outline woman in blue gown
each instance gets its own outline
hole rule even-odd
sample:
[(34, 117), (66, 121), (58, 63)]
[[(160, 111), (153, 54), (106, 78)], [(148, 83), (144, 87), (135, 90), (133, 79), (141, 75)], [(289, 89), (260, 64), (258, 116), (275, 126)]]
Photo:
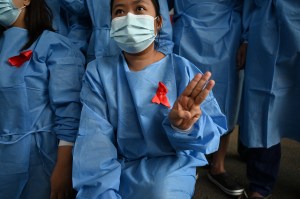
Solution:
[(73, 45), (68, 39), (52, 31), (52, 23), (49, 11), (44, 0), (0, 0), (0, 23), (1, 27), (0, 36), (0, 152), (0, 199), (43, 199), (49, 198), (53, 199), (60, 198), (69, 199), (72, 192), (71, 172), (72, 168), (72, 144), (75, 140), (77, 134), (81, 107), (79, 96), (81, 88), (81, 80), (84, 70), (84, 57)]
[(288, 138), (300, 141), (300, 136), (299, 132), (300, 110), (299, 106), (300, 96), (300, 17), (299, 13), (300, 5), (300, 1), (296, 0), (274, 0), (258, 1), (246, 0), (244, 3), (244, 16), (243, 21), (245, 33), (244, 38), (248, 43), (245, 69), (244, 88), (241, 107), (240, 130), (240, 137), (242, 144), (248, 147), (247, 175), (250, 182), (249, 191), (250, 197), (264, 198), (271, 194), (278, 175), (281, 154), (280, 143), (281, 138)]
[(102, 199), (112, 198), (135, 199), (151, 199), (155, 198), (164, 199), (190, 199), (193, 195), (196, 178), (196, 167), (207, 164), (204, 154), (210, 153), (217, 150), (220, 136), (227, 131), (226, 118), (221, 112), (216, 100), (210, 91), (214, 85), (214, 81), (209, 79), (211, 75), (209, 72), (203, 74), (189, 61), (172, 53), (164, 54), (156, 49), (154, 43), (155, 38), (162, 25), (163, 21), (159, 11), (159, 5), (157, 0), (134, 1), (130, 0), (116, 0), (111, 2), (112, 6), (112, 21), (110, 35), (123, 51), (116, 56), (100, 57), (88, 64), (81, 93), (83, 108), (81, 117), (79, 134), (75, 144), (73, 166), (73, 179), (74, 187), (78, 191), (77, 198)]

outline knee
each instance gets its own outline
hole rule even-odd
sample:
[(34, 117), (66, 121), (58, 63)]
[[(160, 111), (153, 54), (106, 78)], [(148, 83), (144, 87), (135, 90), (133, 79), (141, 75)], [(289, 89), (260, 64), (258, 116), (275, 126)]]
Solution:
[(177, 198), (184, 199), (188, 199), (192, 198), (194, 191), (195, 181), (195, 177), (193, 176), (182, 176), (180, 177), (176, 177), (166, 178), (159, 181), (152, 185), (147, 194), (151, 195), (152, 196), (148, 198), (172, 199), (179, 199)]

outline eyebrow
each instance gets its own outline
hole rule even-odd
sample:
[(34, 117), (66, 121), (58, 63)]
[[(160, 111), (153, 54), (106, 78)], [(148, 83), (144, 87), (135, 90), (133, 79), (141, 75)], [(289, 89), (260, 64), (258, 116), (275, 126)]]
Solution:
[(134, 4), (143, 3), (149, 4), (147, 1), (143, 0), (134, 0), (133, 4), (134, 2)]
[[(134, 4), (144, 3), (149, 5), (149, 2), (148, 2), (144, 0), (135, 0), (131, 3)], [(113, 9), (117, 7), (120, 7), (125, 5), (125, 3), (118, 3), (114, 5)]]

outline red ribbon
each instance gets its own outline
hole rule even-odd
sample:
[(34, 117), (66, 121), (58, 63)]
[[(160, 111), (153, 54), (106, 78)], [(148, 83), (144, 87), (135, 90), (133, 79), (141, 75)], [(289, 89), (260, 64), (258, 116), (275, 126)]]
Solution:
[(155, 95), (152, 100), (153, 103), (162, 104), (169, 108), (170, 108), (170, 105), (168, 99), (166, 95), (168, 91), (167, 87), (161, 82), (159, 82), (157, 90)]
[(32, 55), (32, 50), (28, 50), (23, 52), (22, 51), (19, 55), (15, 56), (14, 56), (8, 59), (9, 64), (16, 67), (20, 67), (23, 63), (29, 60), (30, 60), (30, 59)]

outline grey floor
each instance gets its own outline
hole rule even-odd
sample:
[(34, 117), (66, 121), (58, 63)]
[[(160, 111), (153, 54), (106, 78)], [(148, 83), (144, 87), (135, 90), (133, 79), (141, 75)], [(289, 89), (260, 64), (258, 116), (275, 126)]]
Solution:
[[(272, 195), (272, 199), (300, 199), (300, 143), (292, 140), (284, 139), (282, 141), (282, 155), (279, 178), (278, 179), (274, 191)], [(246, 171), (246, 167), (245, 162), (241, 161), (237, 153), (237, 130), (235, 130), (231, 136), (230, 146), (228, 150), (228, 154), (226, 158), (225, 164), (226, 170), (236, 178), (243, 186), (247, 187)], [(224, 194), (216, 187), (209, 182), (207, 176), (207, 169), (203, 168), (198, 169), (199, 176), (195, 188), (195, 193), (193, 199), (228, 199), (233, 198)]]

